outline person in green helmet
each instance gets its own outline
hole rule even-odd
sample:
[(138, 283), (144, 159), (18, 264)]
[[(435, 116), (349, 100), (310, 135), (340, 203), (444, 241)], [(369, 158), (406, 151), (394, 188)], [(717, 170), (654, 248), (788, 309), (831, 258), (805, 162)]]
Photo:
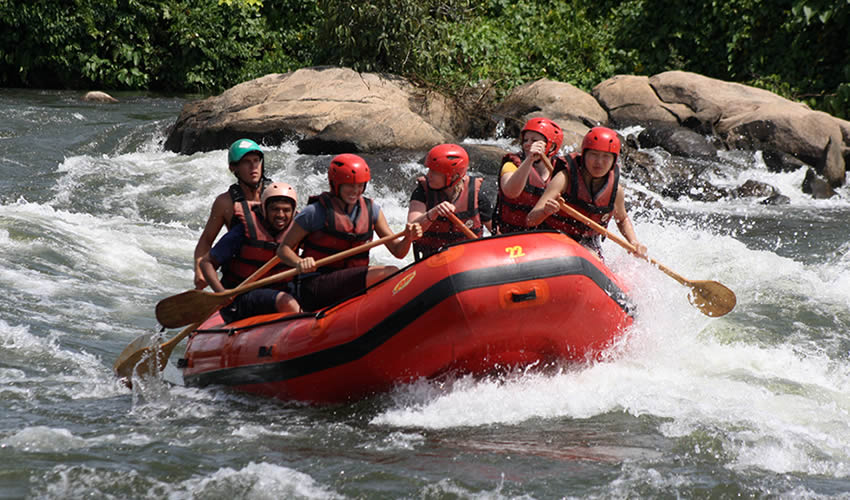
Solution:
[(260, 203), (260, 197), (264, 187), (271, 182), (264, 174), (264, 153), (258, 144), (250, 139), (245, 138), (235, 141), (230, 147), (228, 153), (228, 164), (237, 181), (229, 187), (228, 191), (217, 196), (214, 202), (208, 219), (194, 251), (194, 282), (196, 289), (204, 289), (208, 284), (201, 270), (200, 263), (202, 259), (210, 250), (222, 227), (232, 228), (234, 224), (234, 208), (236, 204), (242, 204), (243, 213), (249, 213), (252, 206)]

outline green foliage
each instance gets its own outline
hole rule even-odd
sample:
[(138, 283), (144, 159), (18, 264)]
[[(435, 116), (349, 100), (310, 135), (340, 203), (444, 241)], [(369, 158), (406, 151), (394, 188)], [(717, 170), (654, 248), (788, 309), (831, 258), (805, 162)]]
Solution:
[[(203, 92), (216, 91), (269, 72), (290, 70), (304, 64), (301, 53), (290, 53), (289, 46), (302, 50), (306, 42), (289, 44), (307, 30), (300, 27), (313, 24), (316, 15), (315, 2), (236, 0), (217, 2), (202, 0), (45, 0), (37, 2), (7, 0), (0, 3), (0, 46), (9, 48), (0, 55), (0, 85), (9, 86), (133, 89)], [(283, 16), (275, 9), (286, 10), (291, 4), (307, 4), (313, 8), (302, 9), (301, 16)], [(282, 23), (272, 30), (267, 26), (264, 9)]]
[[(500, 90), (505, 90), (533, 79), (546, 78), (568, 81), (587, 88), (599, 82), (592, 82), (600, 65), (606, 66), (598, 39), (582, 16), (578, 16), (562, 3), (550, 9), (541, 9), (529, 2), (510, 4), (492, 2), (483, 9), (483, 15), (471, 17), (460, 22), (443, 22), (440, 28), (446, 35), (446, 40), (439, 49), (422, 55), (428, 59), (422, 66), (429, 68), (434, 78), (455, 87), (462, 86), (465, 82), (490, 81), (495, 83)], [(490, 17), (490, 13), (496, 13), (497, 17)]]
[(442, 34), (435, 30), (439, 22), (431, 16), (455, 7), (452, 3), (439, 0), (375, 0), (368, 2), (352, 2), (345, 0), (320, 0), (319, 4), (324, 14), (318, 33), (317, 53), (316, 58), (320, 63), (351, 67), (360, 71), (392, 72), (405, 75), (417, 69), (420, 53), (439, 46)]
[(265, 74), (321, 64), (348, 66), (358, 70), (395, 73), (478, 102), (484, 94), (497, 97), (516, 86), (542, 77), (567, 82), (585, 90), (618, 73), (649, 75), (676, 69), (758, 86), (846, 118), (850, 110), (850, 0), (739, 0), (696, 2), (668, 2), (664, 0), (576, 0), (568, 3), (537, 0), (196, 0), (0, 0), (0, 86), (136, 89), (210, 93)]
[(486, 82), (500, 92), (531, 80), (545, 77), (570, 82), (586, 90), (613, 73), (614, 65), (610, 59), (612, 36), (590, 23), (582, 10), (564, 3), (494, 0), (485, 3), (456, 0), (381, 0), (360, 4), (339, 0), (324, 0), (321, 7), (327, 14), (319, 32), (320, 50), (316, 58), (321, 63), (348, 66), (364, 71), (384, 71), (413, 77), (456, 92)]
[(654, 74), (669, 70), (686, 70), (717, 78), (759, 86), (793, 99), (803, 100), (816, 108), (827, 106), (839, 115), (846, 117), (848, 105), (839, 89), (850, 80), (850, 34), (850, 2), (829, 0), (737, 0), (702, 2), (669, 2), (662, 0), (628, 0), (624, 2), (601, 0), (599, 5), (611, 23), (614, 45), (629, 55), (615, 71), (626, 73)]

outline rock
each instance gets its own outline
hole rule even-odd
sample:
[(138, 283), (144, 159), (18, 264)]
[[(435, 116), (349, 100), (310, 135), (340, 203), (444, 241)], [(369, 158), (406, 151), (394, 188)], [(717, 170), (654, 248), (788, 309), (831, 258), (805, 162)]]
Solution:
[(651, 212), (659, 213), (666, 215), (667, 211), (661, 202), (655, 198), (643, 192), (627, 188), (625, 191), (625, 204), (627, 212), (633, 217), (650, 213)]
[(491, 145), (479, 144), (463, 144), (462, 146), (467, 152), (470, 158), (470, 169), (476, 172), (487, 175), (497, 175), (502, 166), (502, 157), (509, 152), (500, 147)]
[(111, 103), (115, 103), (120, 102), (110, 95), (104, 92), (100, 91), (88, 91), (82, 98), (83, 101), (88, 102)]
[(775, 194), (761, 201), (760, 204), (767, 205), (785, 205), (790, 204), (790, 198), (787, 196), (779, 194)]
[(763, 160), (769, 171), (774, 172), (790, 172), (795, 171), (804, 166), (809, 166), (792, 155), (773, 149), (765, 149), (762, 153)]
[(837, 187), (844, 184), (845, 172), (845, 164), (841, 146), (841, 138), (830, 137), (826, 147), (815, 166), (817, 172), (821, 173), (828, 181), (832, 187)]
[[(817, 111), (764, 90), (681, 71), (670, 71), (649, 77), (627, 76), (616, 76), (597, 85), (593, 90), (593, 94), (608, 112), (611, 119), (619, 125), (666, 123), (685, 126), (701, 132), (714, 130), (729, 148), (783, 152), (819, 169), (833, 186), (844, 184), (846, 145), (850, 140), (850, 123)], [(834, 154), (837, 147), (842, 154)]]
[(717, 149), (705, 137), (692, 130), (682, 127), (669, 124), (662, 124), (658, 125), (651, 125), (644, 129), (638, 136), (638, 143), (644, 148), (661, 147), (674, 155), (690, 158), (712, 158), (717, 156)]
[(728, 196), (728, 192), (721, 188), (717, 187), (702, 179), (695, 178), (693, 179), (679, 179), (672, 182), (663, 188), (662, 195), (677, 200), (683, 196), (696, 201), (702, 201), (706, 202), (717, 201)]
[(577, 149), (587, 131), (594, 126), (608, 124), (608, 114), (591, 95), (567, 83), (557, 82), (546, 79), (542, 79), (518, 87), (511, 92), (495, 110), (493, 114), (504, 118), (505, 126), (504, 133), (505, 137), (518, 137), (522, 127), (528, 119), (536, 117), (546, 117), (558, 123), (564, 130), (564, 146), (568, 149)]
[(610, 119), (616, 126), (623, 127), (627, 126), (664, 123), (678, 125), (691, 115), (690, 109), (681, 104), (663, 102), (649, 84), (649, 78), (644, 76), (618, 75), (602, 82), (592, 89), (592, 95), (608, 113)]
[(813, 169), (809, 168), (802, 184), (802, 191), (807, 194), (811, 194), (814, 199), (825, 199), (830, 198), (836, 194), (833, 189), (827, 181), (817, 175)]
[(419, 88), (402, 78), (371, 73), (358, 73), (350, 69), (326, 67), (322, 68), (307, 68), (284, 74), (272, 74), (237, 85), (216, 96), (186, 104), (177, 121), (171, 128), (165, 144), (165, 149), (186, 154), (223, 148), (242, 136), (267, 144), (277, 144), (295, 138), (302, 152), (332, 154), (340, 152), (374, 152), (386, 150), (427, 150), (437, 144), (457, 141), (466, 135), (468, 120), (446, 96)]
[[(650, 77), (650, 83), (662, 100), (680, 102), (694, 110), (694, 117), (701, 122), (711, 122), (717, 132), (730, 147), (753, 150), (770, 148), (788, 153), (810, 165), (816, 165), (823, 156), (830, 140), (839, 145), (847, 125), (840, 120), (822, 112), (814, 111), (802, 104), (791, 101), (765, 90), (679, 71), (671, 71)], [(844, 183), (845, 164), (841, 155), (831, 155), (828, 164), (819, 172), (828, 172), (828, 179), (834, 186)]]
[(779, 194), (778, 190), (774, 187), (766, 183), (750, 179), (744, 182), (745, 183), (731, 191), (730, 194), (735, 197), (772, 197)]
[(669, 178), (662, 172), (661, 167), (653, 156), (645, 152), (630, 148), (624, 148), (621, 157), (621, 172), (632, 180), (651, 189), (670, 181)]

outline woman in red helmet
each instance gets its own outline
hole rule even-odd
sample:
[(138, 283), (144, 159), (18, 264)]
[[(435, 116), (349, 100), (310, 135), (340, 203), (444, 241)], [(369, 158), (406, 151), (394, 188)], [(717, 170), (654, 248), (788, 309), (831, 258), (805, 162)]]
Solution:
[[(542, 194), (553, 173), (549, 168), (555, 160), (563, 141), (563, 131), (557, 123), (546, 118), (532, 118), (524, 126), (520, 134), (520, 141), (522, 148), (520, 155), (508, 154), (503, 159), (503, 164), (498, 180), (499, 188), (493, 224), (497, 232), (502, 233), (520, 232), (530, 229), (526, 224), (528, 214)], [(543, 223), (543, 228), (560, 229), (565, 222), (558, 215)], [(548, 164), (543, 160), (544, 156), (550, 159)]]
[[(304, 310), (316, 310), (341, 300), (360, 290), (385, 278), (398, 271), (396, 266), (369, 266), (369, 250), (349, 258), (317, 269), (315, 264), (317, 260), (371, 241), (375, 232), (380, 238), (393, 234), (378, 203), (362, 195), (371, 177), (369, 167), (364, 159), (354, 154), (342, 154), (332, 158), (329, 169), (329, 191), (310, 198), (306, 207), (296, 216), (293, 226), (278, 249), (278, 255), (284, 264), (297, 268), (300, 274), (299, 297)], [(409, 250), (412, 242), (423, 234), (419, 224), (407, 224), (404, 236), (384, 244), (396, 258), (403, 258)], [(295, 250), (301, 246), (301, 256), (297, 255)]]
[[(554, 176), (542, 195), (528, 215), (527, 224), (532, 227), (560, 212), (559, 198), (562, 194), (565, 202), (605, 228), (612, 217), (616, 221), (619, 231), (637, 250), (639, 254), (645, 255), (646, 247), (638, 241), (633, 226), (625, 208), (624, 189), (619, 183), (619, 166), (617, 162), (620, 152), (620, 141), (615, 131), (604, 127), (594, 127), (584, 137), (581, 147), (581, 154), (573, 153), (557, 162)], [(591, 228), (572, 218), (564, 232), (601, 256), (601, 236)]]
[(445, 245), (466, 239), (466, 237), (447, 217), (449, 213), (455, 213), (458, 218), (479, 237), (483, 234), (483, 225), (490, 229), (491, 207), (489, 200), (481, 192), (482, 178), (467, 175), (469, 163), (468, 153), (460, 146), (455, 144), (441, 144), (431, 149), (426, 158), (425, 165), (428, 169), (427, 175), (417, 179), (417, 186), (411, 196), (408, 215), (408, 223), (419, 223), (423, 229), (423, 237), (413, 243), (414, 255), (417, 261), (436, 253)]

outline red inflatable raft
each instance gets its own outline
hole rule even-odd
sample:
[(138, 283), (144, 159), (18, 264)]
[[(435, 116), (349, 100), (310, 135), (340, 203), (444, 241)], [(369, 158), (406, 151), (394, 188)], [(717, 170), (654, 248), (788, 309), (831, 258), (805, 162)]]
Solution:
[(318, 402), (340, 402), (388, 390), (397, 384), (452, 372), (479, 375), (510, 367), (565, 360), (584, 360), (597, 355), (612, 343), (632, 321), (629, 303), (622, 284), (595, 256), (569, 238), (556, 232), (530, 232), (469, 241), (452, 246), (333, 306), (310, 314), (260, 316), (225, 325), (217, 313), (202, 325), (189, 341), (185, 357), (179, 361), (187, 386), (225, 385), (241, 391), (279, 398)]

